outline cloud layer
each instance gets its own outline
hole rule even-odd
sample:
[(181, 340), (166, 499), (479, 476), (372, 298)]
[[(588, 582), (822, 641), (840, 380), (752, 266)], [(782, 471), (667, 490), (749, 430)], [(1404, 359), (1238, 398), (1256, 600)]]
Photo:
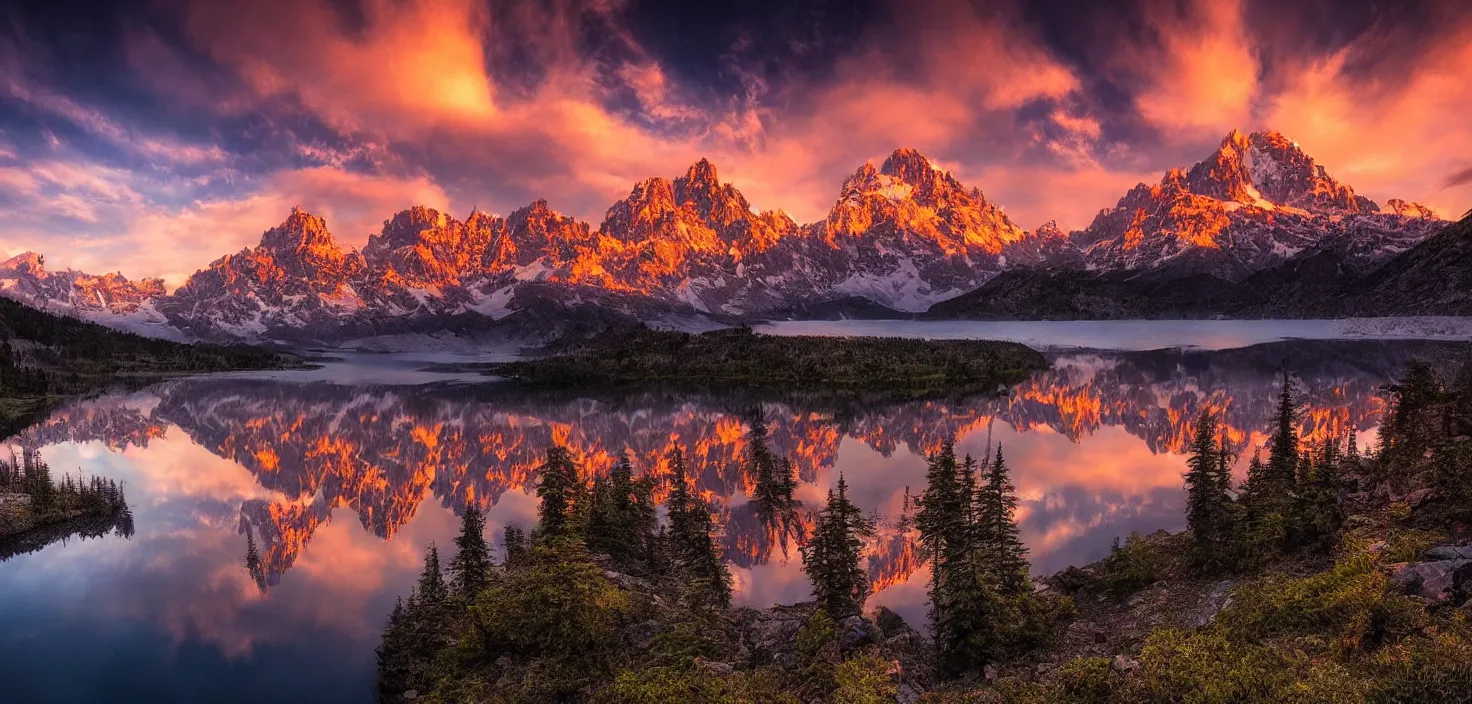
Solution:
[(760, 209), (782, 208), (802, 222), (823, 217), (846, 174), (900, 146), (915, 146), (999, 203), (1025, 228), (1056, 218), (1063, 227), (1080, 227), (1135, 183), (1202, 158), (1229, 129), (1276, 129), (1296, 140), (1336, 176), (1376, 200), (1398, 197), (1425, 202), (1444, 216), (1460, 215), (1471, 203), (1472, 11), (1454, 0), (1408, 3), (1125, 0), (1036, 4), (960, 0), (756, 3), (700, 14), (681, 4), (619, 0), (484, 3), (464, 0), (261, 1), (161, 0), (148, 6), (61, 2), (0, 16), (0, 250), (42, 250), (57, 265), (166, 278), (172, 285), (220, 255), (251, 244), (295, 203), (324, 214), (345, 244), (360, 245), (393, 211), (420, 203), (464, 213), (474, 206), (505, 213), (537, 197), (592, 223), (638, 179), (676, 175), (704, 155)]

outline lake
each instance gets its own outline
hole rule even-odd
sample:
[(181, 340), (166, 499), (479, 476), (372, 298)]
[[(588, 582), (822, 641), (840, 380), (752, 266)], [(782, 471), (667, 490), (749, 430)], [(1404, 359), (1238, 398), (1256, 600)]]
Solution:
[[(1019, 522), (1036, 575), (1101, 558), (1117, 535), (1183, 527), (1182, 455), (1194, 418), (1205, 409), (1224, 414), (1231, 444), (1245, 456), (1265, 441), (1283, 368), (1302, 380), (1302, 433), (1313, 441), (1354, 432), (1368, 446), (1383, 406), (1378, 389), (1415, 356), (1449, 363), (1464, 353), (1463, 345), (1397, 330), (1397, 339), (1290, 339), (1309, 327), (1296, 323), (1245, 333), (1239, 322), (1093, 329), (1069, 324), (1003, 324), (1051, 351), (1052, 365), (1001, 397), (864, 406), (840, 397), (797, 400), (648, 390), (611, 397), (531, 394), (505, 383), (465, 374), (422, 371), (427, 362), (456, 361), (457, 356), (351, 355), (318, 370), (188, 378), (67, 404), (8, 443), (38, 449), (57, 475), (76, 471), (122, 479), (134, 514), (134, 535), (63, 541), (0, 562), (0, 676), (7, 701), (370, 702), (377, 635), (396, 597), (408, 593), (431, 541), (447, 548), (469, 501), (487, 508), (488, 532), (534, 521), (537, 465), (549, 443), (568, 445), (584, 472), (603, 472), (626, 451), (639, 471), (663, 472), (660, 459), (672, 442), (684, 446), (700, 488), (716, 507), (739, 603), (757, 606), (802, 600), (809, 592), (793, 542), (766, 530), (746, 498), (749, 483), (739, 470), (749, 408), (760, 408), (769, 422), (772, 445), (800, 469), (799, 500), (815, 508), (842, 471), (858, 504), (886, 518), (870, 551), (871, 605), (886, 604), (917, 624), (923, 621), (926, 576), (910, 538), (892, 529), (907, 487), (922, 490), (926, 455), (948, 440), (977, 457), (1002, 444), (1020, 494)], [(866, 334), (917, 334), (912, 323), (862, 323)], [(258, 546), (263, 568), (254, 576), (244, 567), (248, 540)], [(1173, 348), (1150, 350), (1141, 340), (1168, 339)], [(824, 324), (781, 324), (784, 334)]]

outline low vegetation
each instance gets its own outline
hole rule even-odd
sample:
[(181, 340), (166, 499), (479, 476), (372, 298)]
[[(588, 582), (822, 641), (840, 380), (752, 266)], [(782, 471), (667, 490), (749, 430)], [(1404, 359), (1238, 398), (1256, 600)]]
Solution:
[(708, 387), (775, 387), (793, 391), (816, 389), (883, 392), (896, 398), (987, 393), (1023, 380), (1028, 373), (1046, 367), (1043, 355), (1015, 342), (881, 338), (848, 338), (762, 335), (743, 327), (696, 334), (653, 330), (643, 327), (615, 328), (590, 339), (573, 341), (540, 359), (482, 366), (487, 373), (510, 377), (542, 387), (576, 388), (662, 383)]

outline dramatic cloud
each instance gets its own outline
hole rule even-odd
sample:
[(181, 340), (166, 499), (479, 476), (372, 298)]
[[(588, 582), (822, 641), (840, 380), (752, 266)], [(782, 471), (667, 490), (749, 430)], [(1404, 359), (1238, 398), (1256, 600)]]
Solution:
[(1276, 129), (1297, 140), (1334, 175), (1377, 201), (1398, 197), (1425, 202), (1446, 217), (1465, 212), (1472, 194), (1466, 159), (1472, 144), (1464, 119), (1472, 105), (1472, 13), (1455, 0), (1425, 0), (1388, 7), (1372, 3), (1125, 0), (1056, 3), (868, 0), (864, 2), (755, 2), (708, 12), (661, 0), (576, 0), (485, 2), (478, 0), (265, 0), (249, 3), (191, 0), (114, 4), (70, 0), (0, 13), (0, 249), (43, 251), (53, 265), (166, 277), (172, 285), (218, 256), (251, 244), (296, 204), (324, 214), (344, 244), (359, 245), (394, 211), (419, 202), (464, 215), (474, 206), (505, 213), (536, 198), (597, 225), (608, 205), (650, 175), (675, 176), (704, 155), (760, 209), (783, 209), (801, 222), (824, 218), (844, 177), (902, 145), (916, 147), (997, 202), (1027, 229), (1055, 219), (1065, 228), (1081, 227), (1136, 183), (1203, 158), (1229, 129)]

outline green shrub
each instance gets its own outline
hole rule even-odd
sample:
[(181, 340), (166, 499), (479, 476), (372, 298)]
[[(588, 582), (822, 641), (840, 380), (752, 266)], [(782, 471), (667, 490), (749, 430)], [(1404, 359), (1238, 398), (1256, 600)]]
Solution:
[(1114, 671), (1109, 658), (1101, 657), (1078, 657), (1061, 666), (1051, 677), (1051, 684), (1063, 700), (1084, 704), (1107, 704), (1121, 685), (1122, 676)]
[(698, 667), (653, 667), (640, 670), (620, 672), (612, 683), (597, 693), (593, 700), (597, 704), (689, 704), (695, 702), (714, 704), (754, 704), (758, 702), (777, 704), (800, 704), (794, 695), (783, 691), (777, 678), (769, 671), (737, 672), (727, 675), (718, 675)]
[(1299, 579), (1272, 578), (1256, 585), (1240, 589), (1234, 594), (1233, 602), (1216, 621), (1229, 636), (1239, 639), (1261, 639), (1284, 635), (1322, 636), (1332, 639), (1332, 645), (1344, 653), (1369, 649), (1402, 637), (1421, 626), (1424, 620), (1424, 611), (1414, 600), (1389, 590), (1387, 577), (1375, 569), (1369, 556), (1355, 555), (1342, 561), (1326, 572)]
[(570, 542), (551, 546), (539, 546), (528, 555), (526, 568), (512, 571), (483, 591), (470, 608), (470, 627), (456, 654), (457, 669), (469, 671), (488, 667), (504, 655), (529, 666), (513, 694), (518, 702), (562, 701), (611, 674), (620, 649), (617, 629), (630, 622), (634, 609), (629, 595), (608, 581), (580, 544)]
[(1381, 658), (1382, 668), (1366, 700), (1374, 704), (1407, 704), (1424, 702), (1451, 703), (1472, 703), (1472, 650), (1465, 638), (1452, 634), (1442, 634), (1421, 642), (1386, 649)]
[(1100, 584), (1106, 592), (1116, 598), (1122, 598), (1159, 580), (1163, 571), (1162, 564), (1163, 558), (1157, 546), (1148, 542), (1137, 532), (1133, 532), (1122, 547), (1117, 546), (1102, 563), (1100, 573)]
[(836, 689), (831, 700), (835, 704), (888, 704), (895, 701), (898, 690), (894, 677), (896, 664), (873, 653), (864, 653), (851, 658), (838, 666), (834, 674)]
[(1298, 665), (1293, 654), (1272, 648), (1235, 642), (1216, 634), (1163, 630), (1151, 634), (1142, 652), (1139, 673), (1131, 684), (1132, 696), (1139, 701), (1178, 702), (1182, 704), (1202, 704), (1262, 702), (1274, 702), (1293, 682), (1293, 669)]
[(837, 632), (837, 625), (825, 610), (818, 609), (809, 618), (797, 634), (797, 648), (800, 661), (804, 663), (811, 663), (823, 649), (835, 640)]
[(1413, 562), (1421, 560), (1427, 549), (1445, 540), (1446, 536), (1443, 532), (1412, 529), (1395, 528), (1391, 530), (1387, 540), (1387, 546), (1380, 559), (1386, 563)]

